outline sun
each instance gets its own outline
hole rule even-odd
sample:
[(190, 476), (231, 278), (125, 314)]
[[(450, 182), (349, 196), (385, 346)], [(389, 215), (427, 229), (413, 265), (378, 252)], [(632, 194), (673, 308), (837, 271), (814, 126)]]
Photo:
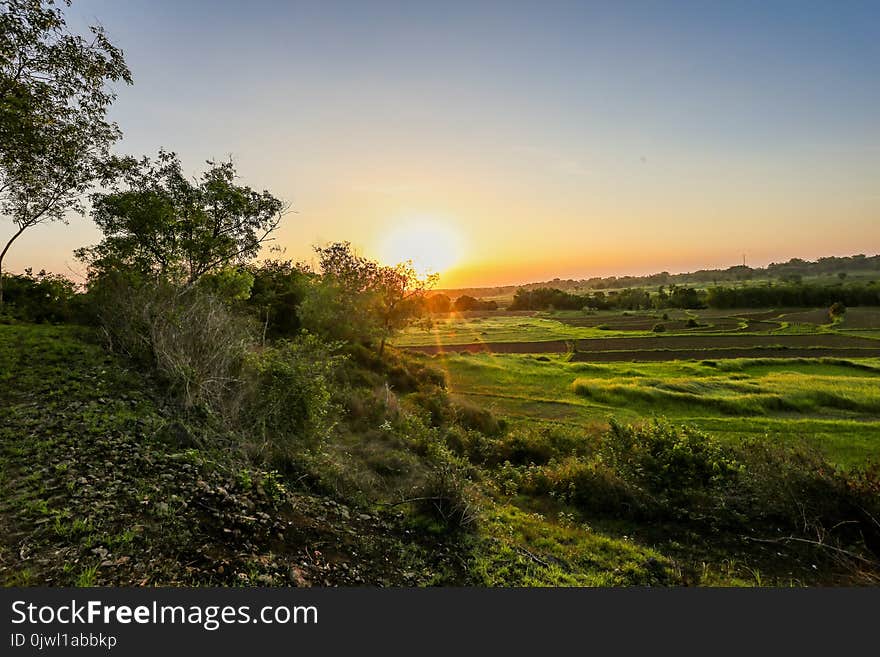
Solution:
[(416, 269), (421, 273), (443, 273), (459, 262), (462, 256), (463, 248), (461, 236), (450, 223), (439, 220), (422, 218), (400, 220), (384, 237), (379, 246), (381, 258), (386, 264), (395, 264), (411, 260)]

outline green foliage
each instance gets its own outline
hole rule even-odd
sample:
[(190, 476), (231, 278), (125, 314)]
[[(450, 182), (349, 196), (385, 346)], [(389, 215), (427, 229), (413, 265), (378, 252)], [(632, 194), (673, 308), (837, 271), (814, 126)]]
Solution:
[(485, 408), (464, 400), (458, 400), (453, 405), (455, 422), (465, 429), (476, 431), (485, 436), (498, 436), (506, 430), (506, 422), (502, 419), (497, 418), (493, 413)]
[(453, 309), (458, 312), (477, 311), (493, 311), (498, 309), (498, 304), (494, 300), (486, 301), (467, 295), (462, 295), (457, 298), (452, 305)]
[(69, 33), (61, 10), (52, 2), (36, 0), (4, 0), (0, 5), (0, 40), (2, 47), (0, 58), (0, 212), (12, 221), (17, 228), (0, 252), (0, 306), (3, 302), (3, 260), (14, 241), (28, 228), (50, 221), (63, 221), (68, 210), (82, 210), (80, 197), (95, 180), (105, 177), (110, 146), (121, 136), (118, 127), (105, 117), (115, 97), (111, 82), (132, 82), (120, 49), (111, 44), (102, 27), (90, 27), (91, 38)]
[(695, 492), (705, 490), (734, 479), (742, 468), (721, 444), (704, 433), (687, 426), (676, 426), (664, 421), (654, 420), (644, 425), (625, 425), (612, 420), (609, 431), (604, 435), (598, 449), (599, 458), (626, 481), (645, 491), (656, 500), (669, 500), (673, 503), (690, 499)]
[(255, 278), (253, 274), (247, 270), (227, 267), (204, 275), (199, 282), (201, 286), (213, 296), (229, 304), (234, 304), (244, 302), (250, 298)]
[(462, 467), (451, 457), (435, 458), (429, 469), (425, 482), (415, 490), (417, 507), (421, 512), (436, 520), (443, 531), (452, 532), (472, 529), (479, 519), (479, 497), (474, 486), (468, 479)]
[(120, 176), (111, 185), (110, 191), (93, 194), (92, 217), (104, 234), (101, 244), (77, 250), (77, 256), (89, 264), (91, 277), (122, 268), (131, 269), (146, 277), (156, 277), (175, 284), (191, 285), (203, 276), (231, 266), (245, 264), (257, 254), (261, 246), (277, 228), (283, 215), (284, 205), (267, 191), (257, 192), (248, 187), (235, 185), (236, 172), (232, 162), (208, 162), (209, 168), (194, 182), (184, 175), (176, 153), (160, 151), (155, 162), (146, 157), (138, 161), (128, 158), (119, 165)]
[(757, 308), (790, 307), (828, 307), (838, 303), (842, 306), (880, 306), (880, 290), (870, 285), (856, 283), (844, 285), (791, 284), (738, 287), (715, 286), (708, 289), (705, 303), (712, 308)]
[(55, 323), (72, 321), (78, 318), (80, 305), (75, 284), (65, 277), (41, 271), (35, 275), (30, 268), (22, 275), (7, 275), (4, 284), (4, 305), (2, 309), (5, 315), (14, 319), (32, 322), (48, 322)]
[(268, 260), (257, 265), (253, 265), (248, 269), (253, 277), (253, 283), (247, 304), (256, 314), (265, 331), (266, 336), (272, 338), (294, 337), (301, 330), (300, 307), (307, 293), (312, 275), (302, 267), (296, 266), (289, 261)]
[(531, 290), (520, 289), (515, 293), (512, 304), (508, 306), (510, 310), (543, 310), (551, 307), (558, 310), (563, 309), (579, 310), (587, 306), (587, 299), (581, 296), (570, 294), (554, 288), (540, 288)]
[(319, 256), (321, 276), (313, 281), (300, 307), (300, 316), (303, 326), (310, 331), (329, 339), (369, 344), (379, 340), (379, 354), (383, 353), (386, 341), (398, 331), (415, 321), (423, 313), (425, 292), (437, 282), (436, 274), (423, 279), (418, 276), (411, 262), (390, 266), (383, 266), (353, 252), (349, 243), (341, 242), (314, 249)]
[(260, 451), (267, 450), (271, 459), (287, 466), (297, 452), (314, 446), (326, 437), (332, 426), (331, 382), (336, 369), (343, 359), (335, 353), (339, 346), (327, 345), (313, 335), (305, 334), (292, 340), (279, 342), (269, 347), (249, 353), (247, 359), (248, 393), (244, 403), (242, 424), (247, 428), (247, 433)]

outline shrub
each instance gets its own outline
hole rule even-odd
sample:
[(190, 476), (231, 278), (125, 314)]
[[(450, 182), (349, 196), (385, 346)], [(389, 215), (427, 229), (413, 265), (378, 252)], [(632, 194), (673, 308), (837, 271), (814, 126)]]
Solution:
[(506, 423), (502, 420), (497, 418), (488, 410), (465, 400), (460, 400), (454, 403), (454, 416), (458, 423), (466, 429), (476, 430), (487, 436), (498, 436), (506, 429)]
[(431, 465), (424, 482), (417, 490), (414, 499), (419, 511), (437, 521), (443, 530), (450, 532), (466, 530), (476, 524), (479, 519), (479, 499), (471, 483), (465, 475), (463, 469), (450, 458), (439, 460)]
[(430, 425), (434, 427), (443, 427), (453, 422), (455, 418), (455, 409), (442, 389), (439, 388), (427, 389), (410, 394), (407, 398), (408, 401), (427, 411)]
[(526, 492), (534, 494), (549, 494), (586, 512), (609, 513), (616, 515), (632, 515), (647, 504), (640, 498), (641, 492), (624, 481), (614, 469), (601, 462), (574, 457), (557, 462), (553, 461), (542, 467), (529, 467), (521, 480), (520, 487)]
[(68, 322), (76, 319), (79, 308), (76, 285), (65, 277), (41, 271), (34, 275), (31, 269), (27, 269), (23, 275), (3, 274), (3, 287), (4, 301), (0, 311), (13, 319), (39, 323), (46, 322), (55, 323)]
[(114, 272), (91, 282), (89, 292), (89, 302), (95, 318), (105, 335), (111, 349), (122, 352), (141, 362), (153, 365), (186, 407), (200, 406), (211, 412), (233, 418), (237, 412), (244, 359), (254, 340), (252, 326), (246, 321), (236, 316), (216, 297), (197, 287), (183, 290), (160, 282), (139, 283), (135, 277), (122, 272)]
[(652, 331), (656, 333), (663, 332), (667, 331), (665, 325), (661, 323), (658, 323), (653, 326)]
[(677, 427), (658, 419), (644, 425), (624, 425), (612, 420), (609, 431), (604, 435), (599, 448), (600, 458), (626, 480), (644, 489), (662, 502), (669, 501), (673, 503), (688, 500), (695, 492), (704, 491), (725, 480), (735, 478), (741, 469), (734, 457), (716, 441), (698, 430), (684, 426)]
[(247, 375), (250, 379), (246, 391), (242, 424), (257, 441), (277, 460), (289, 457), (292, 451), (312, 446), (326, 436), (332, 425), (330, 381), (334, 370), (340, 362), (340, 357), (334, 354), (334, 349), (310, 334), (305, 334), (294, 340), (281, 342), (274, 346), (250, 353), (247, 358)]

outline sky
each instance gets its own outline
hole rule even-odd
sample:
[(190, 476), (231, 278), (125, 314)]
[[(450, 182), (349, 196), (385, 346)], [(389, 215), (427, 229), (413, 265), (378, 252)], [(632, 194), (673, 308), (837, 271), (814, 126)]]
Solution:
[[(880, 251), (880, 7), (878, 2), (466, 2), (198, 2), (194, 0), (76, 0), (66, 13), (73, 30), (98, 21), (123, 50), (135, 84), (121, 87), (110, 114), (125, 133), (116, 152), (153, 155), (161, 147), (178, 152), (191, 175), (204, 170), (204, 160), (233, 157), (243, 183), (270, 191), (292, 205), (274, 242), (288, 259), (310, 261), (313, 245), (346, 239), (367, 257), (388, 261), (412, 257), (418, 265), (440, 269), (442, 287), (514, 284), (540, 280), (689, 270), (776, 261)], [(101, 238), (88, 217), (73, 217), (69, 225), (42, 226), (25, 234), (7, 256), (10, 269), (45, 268), (75, 277), (83, 271), (71, 251)]]

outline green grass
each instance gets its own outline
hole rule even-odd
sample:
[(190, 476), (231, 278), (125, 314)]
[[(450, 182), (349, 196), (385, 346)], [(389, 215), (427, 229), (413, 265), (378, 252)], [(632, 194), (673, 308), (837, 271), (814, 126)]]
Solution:
[(622, 336), (649, 336), (654, 334), (650, 331), (621, 331), (605, 330), (589, 327), (574, 327), (547, 317), (533, 317), (503, 316), (501, 317), (465, 319), (443, 319), (435, 320), (432, 329), (410, 328), (395, 339), (394, 344), (401, 347), (409, 346), (452, 345), (485, 342), (536, 342)]
[[(164, 394), (162, 385), (148, 371), (106, 351), (85, 328), (31, 324), (0, 325), (0, 529), (0, 585), (106, 586), (111, 585), (286, 585), (303, 583), (415, 585), (460, 583), (462, 559), (451, 552), (457, 545), (409, 526), (409, 520), (392, 508), (365, 508), (342, 496), (290, 490), (299, 482), (258, 468), (220, 421), (186, 410)], [(370, 510), (366, 518), (353, 510)]]
[(559, 509), (545, 509), (541, 512), (520, 508), (512, 504), (499, 504), (484, 521), (483, 536), (474, 552), (474, 575), (481, 586), (616, 586), (670, 584), (678, 583), (672, 563), (657, 551), (630, 540), (625, 536), (609, 536), (577, 522), (574, 515)]
[(661, 415), (692, 424), (730, 440), (756, 436), (781, 441), (805, 440), (818, 446), (832, 460), (847, 467), (880, 458), (880, 365), (877, 360), (845, 361), (826, 359), (794, 359), (784, 360), (738, 359), (705, 364), (698, 362), (620, 363), (596, 364), (567, 362), (561, 355), (542, 362), (529, 355), (478, 355), (447, 355), (433, 360), (448, 373), (451, 391), (510, 419), (528, 422), (555, 422), (575, 426), (594, 425), (612, 416), (629, 421)]
[[(606, 323), (612, 326), (624, 320), (643, 320), (663, 324), (661, 317), (664, 311), (603, 311), (586, 313), (582, 311), (559, 311), (538, 313), (534, 316), (443, 317), (433, 319), (431, 327), (418, 326), (407, 329), (394, 339), (394, 344), (400, 347), (442, 345), (457, 345), (474, 343), (537, 342), (598, 338), (656, 336), (651, 330), (635, 330), (598, 328)], [(665, 311), (671, 322), (689, 317), (696, 319), (700, 326), (684, 329), (669, 329), (660, 335), (697, 335), (703, 337), (718, 335), (796, 335), (839, 332), (847, 334), (856, 334), (854, 328), (846, 329), (845, 323), (830, 323), (825, 320), (807, 321), (814, 316), (818, 318), (822, 312), (800, 309), (780, 309), (777, 318), (758, 323), (750, 330), (746, 321), (739, 314), (761, 311), (723, 310), (670, 310)], [(567, 322), (580, 319), (594, 321), (597, 326), (574, 326)], [(879, 331), (869, 328), (858, 333), (866, 337), (880, 337)]]

